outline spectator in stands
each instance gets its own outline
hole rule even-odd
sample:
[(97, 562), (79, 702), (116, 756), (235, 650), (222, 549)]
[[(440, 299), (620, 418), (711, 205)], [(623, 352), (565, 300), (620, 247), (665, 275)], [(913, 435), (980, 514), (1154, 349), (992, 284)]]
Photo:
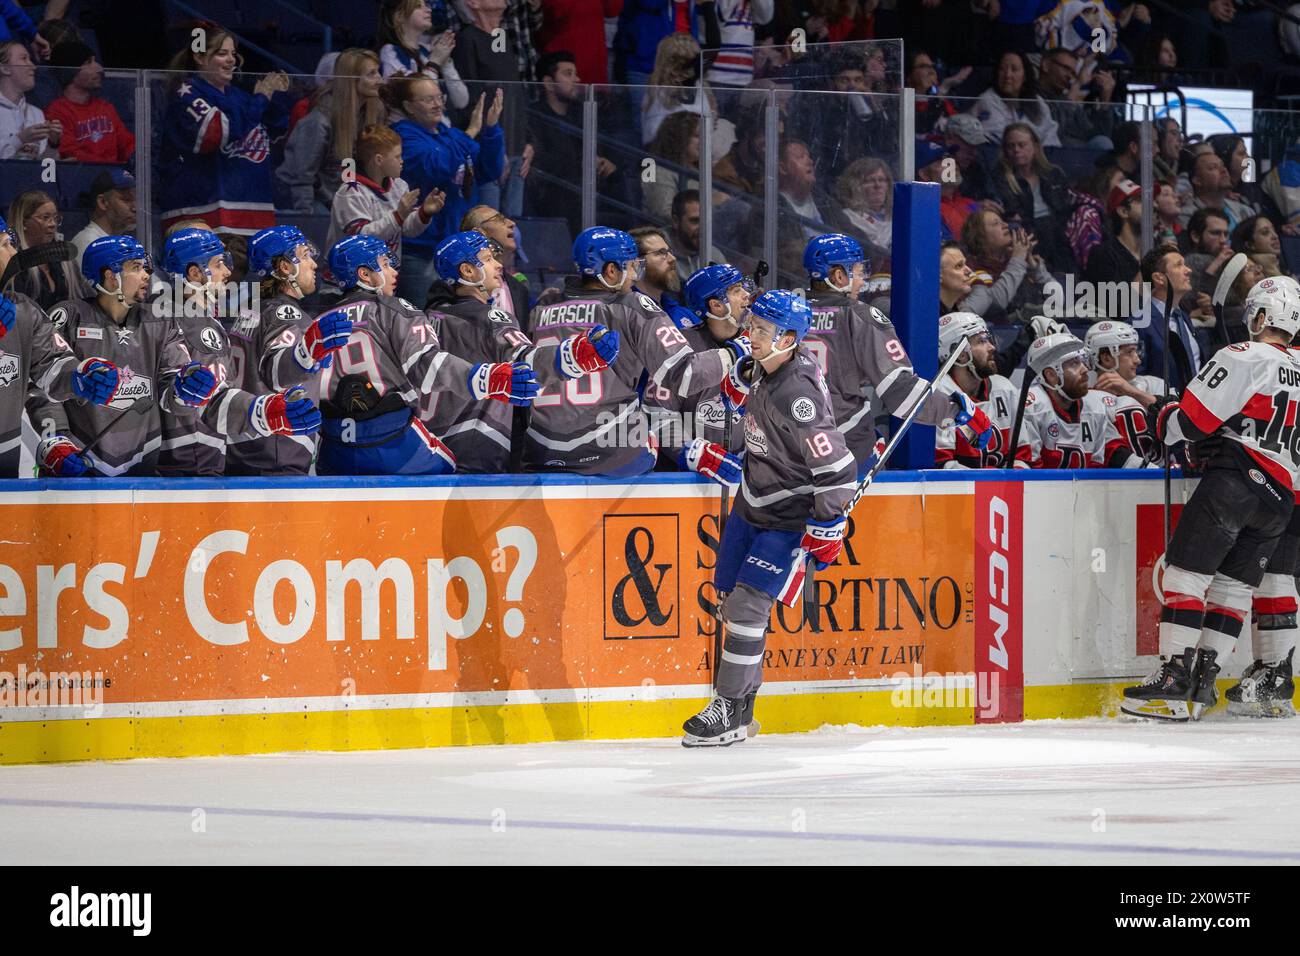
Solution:
[(850, 48), (830, 55), (827, 67), (832, 72), (832, 88), (841, 96), (829, 96), (824, 93), (814, 92), (798, 97), (790, 108), (792, 135), (807, 142), (813, 155), (819, 178), (831, 183), (850, 162), (897, 142), (897, 108), (889, 99), (871, 94), (867, 76), (866, 59), (855, 49)]
[(1107, 70), (1097, 70), (1092, 76), (1092, 85), (1095, 89), (1095, 103), (1084, 104), (1089, 95), (1086, 81), (1080, 77), (1078, 56), (1069, 49), (1058, 47), (1043, 53), (1041, 65), (1041, 92), (1057, 125), (1061, 144), (1065, 146), (1110, 150), (1113, 144), (1109, 134), (1113, 126), (1114, 111), (1096, 105), (1110, 103), (1116, 84), (1115, 76)]
[(1174, 186), (1170, 181), (1159, 179), (1154, 182), (1153, 209), (1154, 216), (1153, 231), (1153, 241), (1155, 245), (1172, 244), (1177, 246), (1184, 227), (1179, 221), (1181, 205)]
[(979, 96), (971, 112), (977, 116), (990, 140), (999, 143), (1007, 126), (1016, 122), (1025, 122), (1033, 127), (1043, 145), (1053, 147), (1061, 145), (1056, 122), (1042, 97), (1038, 95), (1034, 70), (1025, 55), (1017, 51), (1007, 51), (998, 59), (993, 85)]
[[(46, 192), (34, 190), (22, 193), (15, 198), (8, 209), (7, 220), (17, 237), (18, 250), (35, 249), (59, 241), (59, 228), (63, 220), (54, 200)], [(75, 259), (52, 264), (44, 264), (21, 272), (13, 280), (12, 287), (14, 291), (29, 296), (47, 311), (56, 303), (72, 297), (82, 296), (86, 288)]]
[(1034, 234), (1039, 241), (1038, 254), (1043, 257), (1050, 271), (1072, 272), (1076, 264), (1066, 234), (1066, 223), (1076, 204), (1063, 171), (1048, 161), (1036, 132), (1030, 124), (1018, 122), (1007, 126), (1003, 134), (1001, 153), (994, 177), (996, 196), (1003, 208), (1003, 215), (1009, 224), (1019, 224)]
[(465, 80), (473, 97), (485, 95), (490, 102), (500, 91), (504, 98), (500, 126), (505, 139), (506, 167), (501, 176), (479, 184), (484, 203), (500, 208), (511, 216), (523, 216), (524, 184), (534, 156), (534, 148), (528, 141), (527, 96), (523, 84), (518, 53), (508, 32), (500, 36), (508, 0), (464, 0), (461, 12), (466, 22), (458, 32), (453, 58), (460, 76)]
[(983, 316), (989, 323), (1006, 324), (1027, 319), (1031, 315), (1041, 311), (1045, 285), (1053, 280), (1041, 258), (1035, 254), (1036, 239), (1022, 229), (1012, 230), (994, 208), (982, 207), (971, 214), (962, 228), (962, 244), (969, 252), (969, 262), (973, 271), (971, 292), (961, 304), (961, 308)]
[(1087, 281), (1095, 283), (1112, 282), (1134, 282), (1138, 276), (1141, 262), (1141, 218), (1142, 214), (1141, 187), (1132, 181), (1125, 179), (1115, 184), (1111, 190), (1106, 204), (1111, 226), (1111, 238), (1104, 241), (1092, 251), (1084, 274)]
[(964, 113), (949, 117), (943, 128), (943, 143), (949, 155), (955, 159), (961, 178), (959, 191), (961, 195), (974, 200), (986, 200), (995, 196), (989, 173), (980, 157), (979, 148), (989, 142), (977, 117)]
[(445, 100), (438, 85), (426, 77), (395, 77), (384, 86), (382, 94), (387, 105), (404, 117), (392, 126), (402, 139), (405, 178), (410, 185), (427, 195), (434, 188), (446, 194), (445, 206), (421, 235), (407, 238), (398, 287), (399, 295), (413, 302), (423, 302), (429, 287), (436, 277), (433, 254), (438, 241), (455, 230), (468, 208), (479, 203), (481, 182), (497, 182), (505, 168), (505, 141), (498, 124), (504, 104), (504, 94), (499, 91), (490, 104), (480, 95), (473, 109), (468, 127), (463, 131), (441, 124)]
[[(544, 19), (543, 0), (506, 0), (501, 22), (509, 47), (513, 48), (520, 78), (530, 83), (537, 79), (536, 67), (540, 54), (540, 44), (536, 38), (542, 28)], [(448, 25), (457, 32), (463, 25), (473, 22), (474, 16), (465, 0), (445, 0), (448, 8)]]
[(298, 213), (326, 213), (330, 211), (342, 181), (343, 163), (351, 158), (356, 164), (355, 173), (361, 169), (354, 153), (359, 131), (383, 122), (386, 110), (379, 94), (382, 83), (379, 58), (370, 50), (354, 48), (342, 52), (336, 61), (333, 78), (317, 99), (313, 109), (295, 126), (286, 143), (283, 161), (275, 176), (289, 194), (289, 208)]
[(848, 224), (865, 242), (868, 256), (876, 263), (889, 257), (892, 244), (892, 200), (893, 178), (888, 164), (877, 158), (863, 157), (850, 164), (836, 180), (835, 193)]
[(1256, 214), (1253, 209), (1232, 195), (1230, 174), (1222, 159), (1209, 148), (1195, 156), (1191, 167), (1190, 182), (1193, 192), (1191, 202), (1185, 203), (1180, 214), (1180, 221), (1185, 225), (1196, 210), (1203, 208), (1220, 208), (1228, 217), (1231, 229)]
[(957, 108), (953, 103), (945, 98), (949, 90), (964, 81), (971, 71), (968, 67), (940, 83), (934, 59), (927, 51), (920, 49), (908, 49), (905, 67), (905, 81), (916, 93), (916, 114), (915, 127), (918, 137), (933, 132), (941, 120), (956, 114)]
[(1155, 121), (1155, 144), (1156, 154), (1153, 164), (1153, 174), (1156, 178), (1175, 182), (1178, 175), (1179, 159), (1185, 144), (1185, 140), (1180, 124), (1172, 117), (1163, 117)]
[(1280, 237), (1271, 220), (1265, 215), (1256, 215), (1239, 222), (1231, 233), (1231, 246), (1234, 252), (1244, 252), (1263, 269), (1265, 276), (1290, 275), (1290, 271), (1283, 260)]
[(478, 231), (490, 240), (494, 254), (503, 267), (503, 279), (501, 287), (489, 297), (493, 305), (514, 316), (526, 332), (529, 324), (530, 292), (527, 280), (516, 271), (517, 237), (517, 227), (515, 222), (497, 209), (483, 204), (472, 207), (466, 214), (460, 224), (461, 231)]
[(725, 261), (716, 248), (711, 246), (707, 255), (701, 252), (700, 194), (696, 189), (689, 189), (674, 197), (671, 210), (672, 227), (669, 239), (676, 260), (679, 277), (683, 283), (691, 274), (711, 262)]
[(36, 68), (26, 48), (22, 43), (11, 41), (0, 44), (0, 159), (38, 159), (59, 144), (62, 134), (62, 125), (56, 120), (47, 121), (42, 110), (27, 100), (26, 96), (35, 86)]
[(90, 222), (70, 240), (76, 248), (78, 265), (87, 246), (96, 239), (109, 235), (134, 235), (137, 224), (136, 191), (135, 177), (128, 171), (123, 169), (105, 169), (96, 176), (87, 193), (90, 209)]
[[(573, 236), (582, 230), (580, 186), (574, 172), (582, 169), (582, 120), (580, 107), (582, 79), (577, 71), (574, 55), (566, 51), (552, 51), (541, 57), (538, 67), (543, 93), (541, 100), (530, 111), (529, 136), (534, 147), (533, 168), (526, 197), (532, 215), (566, 217)], [(596, 170), (598, 183), (608, 179), (618, 168), (605, 157), (597, 155)]]
[[(1126, 178), (1136, 181), (1141, 180), (1141, 157), (1140, 153), (1141, 127), (1137, 122), (1126, 121), (1118, 124), (1113, 128), (1112, 137), (1114, 146), (1110, 156), (1098, 163), (1102, 165), (1113, 165), (1119, 168)], [(1153, 152), (1156, 147), (1153, 140)]]
[(1255, 213), (1261, 213), (1278, 222), (1282, 219), (1279, 209), (1268, 194), (1263, 189), (1260, 180), (1263, 178), (1248, 151), (1244, 139), (1237, 134), (1219, 134), (1209, 139), (1211, 147), (1224, 163), (1228, 171), (1233, 198), (1252, 209)]
[(1075, 207), (1066, 222), (1066, 235), (1079, 270), (1086, 269), (1091, 253), (1106, 238), (1106, 206), (1112, 186), (1126, 178), (1116, 165), (1097, 168), (1090, 178), (1085, 192), (1074, 191)]
[(653, 72), (648, 82), (652, 89), (646, 93), (641, 109), (641, 141), (644, 146), (653, 141), (664, 118), (671, 113), (679, 111), (701, 112), (706, 91), (699, 81), (701, 51), (699, 45), (689, 33), (674, 33), (663, 38), (656, 53)]
[[(614, 41), (614, 82), (642, 86), (650, 83), (651, 74), (657, 69), (661, 41), (679, 31), (689, 36), (695, 25), (690, 20), (689, 5), (676, 3), (671, 0), (625, 0), (620, 15)], [(654, 134), (653, 130), (648, 137), (643, 134), (643, 143), (648, 143)], [(700, 53), (696, 44), (696, 57)]]
[(1265, 177), (1261, 185), (1264, 192), (1278, 210), (1283, 233), (1290, 236), (1300, 235), (1300, 142), (1294, 142), (1286, 148), (1281, 162), (1275, 164)]
[(420, 190), (411, 188), (401, 176), (403, 169), (403, 142), (398, 133), (386, 126), (373, 123), (362, 130), (351, 151), (357, 164), (357, 174), (352, 180), (342, 183), (332, 199), (330, 225), (326, 242), (327, 250), (346, 236), (359, 234), (375, 236), (386, 243), (398, 263), (402, 262), (402, 237), (416, 237), (424, 233), (445, 204), (446, 196), (440, 189), (431, 189), (422, 199)]
[(59, 72), (68, 79), (61, 96), (50, 103), (45, 112), (47, 121), (58, 121), (63, 131), (59, 146), (59, 157), (85, 163), (125, 164), (132, 158), (135, 148), (134, 137), (110, 102), (97, 95), (103, 88), (104, 71), (90, 48), (78, 40), (59, 44), (51, 55), (51, 66), (64, 69)]
[(981, 204), (960, 193), (961, 174), (942, 146), (928, 139), (917, 139), (914, 151), (917, 181), (935, 183), (940, 186), (941, 241), (951, 241), (960, 235), (968, 218)]
[(1230, 244), (1230, 231), (1226, 215), (1220, 209), (1204, 208), (1199, 210), (1189, 219), (1184, 232), (1187, 241), (1186, 262), (1192, 268), (1197, 289), (1205, 289), (1207, 282), (1201, 277), (1210, 277), (1207, 284), (1211, 290), (1216, 281), (1221, 268), (1235, 253)]
[[(275, 222), (271, 157), (272, 143), (287, 132), (289, 77), (279, 72), (260, 77), (251, 95), (232, 83), (239, 61), (235, 37), (228, 30), (213, 25), (199, 28), (201, 41), (185, 47), (168, 65), (173, 77), (164, 118), (159, 162), (160, 198), (164, 229), (181, 218), (203, 218), (213, 231), (251, 235)], [(196, 45), (206, 52), (193, 52)]]
[(31, 45), (40, 59), (47, 59), (51, 52), (51, 43), (37, 31), (37, 27), (23, 11), (16, 0), (0, 0), (0, 44), (19, 42)]
[(457, 41), (455, 33), (450, 28), (432, 36), (433, 12), (426, 0), (386, 0), (380, 11), (376, 43), (379, 48), (380, 70), (384, 79), (397, 75), (425, 75), (439, 82), (447, 101), (453, 109), (463, 109), (469, 105), (469, 92), (451, 59)]
[(652, 181), (642, 183), (642, 207), (646, 214), (656, 221), (667, 222), (670, 216), (673, 197), (685, 189), (699, 189), (699, 180), (685, 172), (698, 170), (700, 158), (700, 115), (688, 112), (676, 112), (665, 118), (649, 151), (655, 162)]
[[(541, 53), (567, 52), (572, 57), (578, 74), (591, 83), (603, 85), (609, 83), (605, 19), (619, 16), (624, 6), (624, 0), (544, 0), (542, 6), (544, 18), (542, 28), (538, 36)], [(539, 57), (538, 76), (542, 76)], [(752, 46), (752, 27), (749, 46)]]
[(779, 194), (778, 233), (782, 235), (801, 233), (804, 242), (828, 231), (833, 219), (832, 213), (835, 208), (831, 200), (819, 189), (813, 160), (806, 144), (797, 139), (787, 138), (780, 145), (778, 172)]
[[(763, 174), (766, 140), (766, 116), (764, 107), (751, 105), (741, 110), (737, 117), (735, 126), (736, 138), (729, 151), (713, 166), (714, 185), (731, 187), (748, 196), (761, 196), (763, 191)], [(782, 135), (784, 128), (782, 120), (778, 118), (778, 136)]]
[(714, 0), (710, 3), (697, 3), (696, 7), (705, 40), (703, 44), (709, 59), (705, 80), (711, 86), (738, 88), (749, 86), (754, 76), (754, 64), (755, 26), (763, 26), (772, 22), (775, 5), (773, 0)]
[(1178, 64), (1178, 52), (1174, 41), (1166, 32), (1152, 31), (1148, 35), (1138, 58), (1138, 65), (1144, 69), (1143, 82), (1148, 82), (1163, 90), (1189, 85), (1187, 79), (1176, 71)]
[(1171, 387), (1181, 393), (1212, 353), (1207, 330), (1196, 328), (1185, 311), (1177, 304), (1193, 291), (1191, 272), (1175, 246), (1155, 246), (1141, 259), (1140, 271), (1142, 280), (1151, 291), (1150, 301), (1131, 320), (1142, 342), (1143, 364), (1140, 373), (1164, 377), (1165, 301), (1172, 287), (1175, 306), (1168, 319), (1170, 346), (1170, 369), (1168, 380)]
[(641, 277), (637, 279), (634, 288), (652, 298), (670, 317), (679, 328), (696, 324), (699, 318), (685, 306), (682, 293), (683, 281), (678, 271), (676, 259), (662, 230), (654, 227), (638, 227), (629, 232), (637, 243), (640, 256), (645, 262)]
[(958, 303), (971, 292), (973, 285), (973, 272), (966, 260), (966, 256), (960, 245), (954, 241), (942, 242), (940, 257), (940, 316), (958, 310)]

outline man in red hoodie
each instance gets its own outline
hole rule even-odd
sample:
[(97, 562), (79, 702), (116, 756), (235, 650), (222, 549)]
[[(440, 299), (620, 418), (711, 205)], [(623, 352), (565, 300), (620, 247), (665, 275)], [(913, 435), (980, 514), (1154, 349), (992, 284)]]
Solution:
[(51, 54), (51, 66), (64, 68), (58, 75), (66, 80), (63, 95), (53, 101), (45, 111), (48, 120), (59, 120), (64, 132), (59, 147), (60, 159), (72, 159), (86, 163), (126, 164), (134, 153), (135, 141), (132, 132), (126, 127), (113, 105), (97, 95), (102, 88), (104, 71), (89, 47), (78, 40), (58, 44)]

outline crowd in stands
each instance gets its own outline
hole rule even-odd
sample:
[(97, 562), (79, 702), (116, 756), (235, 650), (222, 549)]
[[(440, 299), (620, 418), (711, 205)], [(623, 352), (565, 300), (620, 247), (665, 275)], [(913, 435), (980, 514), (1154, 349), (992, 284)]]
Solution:
[[(33, 173), (0, 184), (1, 209), (23, 249), (60, 240), (66, 216), (78, 254), (96, 237), (136, 231), (137, 217), (157, 233), (199, 220), (227, 239), (232, 252), (259, 230), (288, 219), (325, 248), (355, 233), (379, 237), (400, 264), (399, 295), (422, 306), (436, 277), (434, 251), (441, 239), (464, 228), (483, 231), (507, 269), (518, 315), (561, 279), (563, 253), (583, 225), (584, 150), (593, 149), (597, 222), (653, 237), (658, 299), (709, 262), (731, 262), (750, 275), (765, 257), (768, 177), (776, 179), (776, 254), (770, 285), (800, 286), (807, 240), (832, 230), (856, 238), (870, 259), (863, 298), (889, 311), (894, 184), (899, 174), (901, 88), (915, 90), (915, 176), (941, 186), (941, 311), (973, 311), (1013, 340), (1066, 275), (1097, 283), (1151, 282), (1161, 297), (1171, 286), (1197, 355), (1245, 335), (1209, 306), (1221, 271), (1237, 252), (1250, 260), (1232, 290), (1238, 306), (1251, 278), (1294, 274), (1287, 239), (1300, 236), (1300, 137), (1256, 134), (1185, 137), (1179, 110), (1159, 117), (1147, 135), (1126, 106), (1128, 86), (1252, 85), (1258, 106), (1272, 106), (1298, 59), (1280, 43), (1274, 10), (1245, 0), (1194, 0), (1188, 3), (1048, 0), (383, 0), (368, 44), (323, 54), (314, 78), (243, 70), (246, 51), (236, 24), (176, 23), (177, 54), (158, 49), (149, 88), (152, 169), (137, 168), (136, 79), (111, 86), (115, 69), (141, 67), (136, 58), (113, 61), (114, 28), (63, 1), (50, 3), (38, 24), (13, 0), (0, 0), (0, 162), (30, 162)], [(86, 290), (76, 261), (21, 274), (12, 284), (44, 307)], [(43, 159), (93, 170), (76, 192), (40, 186)], [(149, 176), (154, 208), (136, 210), (137, 178)], [(1152, 171), (1151, 222), (1143, 223), (1143, 165)], [(584, 143), (588, 104), (594, 104), (600, 136)], [(712, 244), (705, 249), (701, 215), (710, 211)], [(1096, 312), (1071, 321), (1133, 318)]]

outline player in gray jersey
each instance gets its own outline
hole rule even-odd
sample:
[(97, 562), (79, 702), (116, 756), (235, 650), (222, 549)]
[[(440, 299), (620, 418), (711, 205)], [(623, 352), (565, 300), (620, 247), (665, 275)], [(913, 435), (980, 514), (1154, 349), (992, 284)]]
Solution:
[[(740, 415), (727, 409), (720, 394), (702, 393), (690, 396), (677, 395), (667, 388), (648, 386), (645, 391), (646, 412), (651, 416), (660, 445), (661, 467), (668, 462), (671, 468), (695, 471), (733, 487), (739, 478), (739, 454), (743, 452), (744, 441)], [(688, 307), (679, 307), (668, 313), (696, 353), (716, 349), (741, 336), (741, 325), (751, 300), (753, 287), (738, 269), (728, 264), (713, 264), (696, 271), (686, 281), (683, 292)]]
[(319, 474), (447, 474), (456, 469), (456, 455), (426, 427), (419, 415), (422, 402), (442, 392), (479, 401), (489, 399), (527, 407), (538, 390), (533, 369), (521, 361), (471, 363), (442, 349), (434, 321), (408, 301), (394, 296), (398, 277), (385, 242), (372, 236), (356, 235), (341, 239), (329, 252), (330, 271), (347, 291), (334, 308), (351, 319), (351, 336), (322, 377), (324, 423), (317, 469)]
[[(503, 281), (503, 267), (492, 252), (490, 240), (477, 231), (454, 233), (437, 246), (434, 265), (442, 281), (431, 286), (426, 313), (436, 329), (443, 350), (468, 362), (526, 362), (536, 373), (539, 387), (563, 388), (567, 383), (604, 370), (618, 356), (619, 336), (600, 327), (571, 336), (555, 346), (536, 347), (521, 329), (513, 316), (491, 304)], [(425, 424), (451, 448), (456, 457), (458, 473), (506, 473), (510, 465), (513, 410), (509, 405), (476, 401), (466, 392), (437, 391), (428, 395), (420, 414)]]
[[(876, 309), (857, 300), (867, 277), (864, 252), (857, 241), (842, 234), (826, 234), (812, 239), (805, 248), (804, 261), (812, 285), (807, 300), (813, 311), (812, 325), (801, 349), (820, 364), (830, 390), (837, 426), (855, 457), (858, 475), (863, 477), (875, 459), (879, 437), (874, 425), (874, 411), (865, 395), (870, 385), (890, 414), (905, 417), (926, 387), (927, 381), (916, 374), (890, 319)], [(946, 428), (953, 426), (955, 391), (936, 388), (916, 416), (916, 422)]]
[(163, 267), (173, 276), (177, 287), (154, 302), (155, 310), (169, 316), (179, 329), (191, 358), (206, 370), (210, 385), (201, 414), (193, 417), (165, 416), (157, 471), (164, 476), (223, 476), (227, 442), (274, 435), (310, 435), (319, 429), (320, 414), (305, 392), (295, 390), (259, 396), (240, 387), (240, 371), (231, 342), (219, 314), (219, 299), (231, 273), (228, 255), (216, 234), (206, 229), (192, 227), (180, 229), (165, 239)]
[[(317, 251), (296, 226), (280, 225), (257, 232), (248, 244), (250, 270), (262, 275), (261, 312), (240, 317), (227, 325), (235, 375), (232, 384), (246, 392), (259, 396), (298, 386), (314, 404), (320, 404), (320, 372), (331, 363), (334, 353), (346, 343), (352, 326), (344, 313), (329, 311), (314, 319), (303, 301), (317, 289)], [(297, 435), (247, 436), (230, 440), (226, 450), (226, 475), (308, 475), (316, 453), (315, 435)]]
[(642, 407), (642, 388), (664, 387), (680, 397), (714, 393), (738, 356), (747, 355), (747, 343), (737, 340), (700, 352), (693, 350), (684, 335), (650, 297), (632, 290), (642, 267), (635, 241), (627, 232), (597, 226), (578, 235), (573, 251), (580, 278), (567, 282), (560, 301), (535, 307), (532, 313), (533, 341), (539, 346), (556, 345), (573, 334), (604, 326), (620, 334), (620, 352), (607, 370), (538, 393), (525, 443), (525, 463), (529, 469), (625, 478), (641, 475), (655, 467), (657, 445)]
[(721, 598), (725, 638), (717, 670), (717, 695), (702, 712), (684, 723), (684, 746), (726, 745), (743, 740), (753, 718), (754, 698), (762, 681), (766, 631), (775, 600), (793, 606), (801, 592), (805, 557), (810, 555), (821, 569), (834, 561), (840, 551), (846, 520), (843, 510), (856, 489), (856, 462), (836, 424), (829, 392), (819, 367), (801, 345), (814, 316), (805, 301), (785, 290), (772, 290), (758, 297), (751, 308), (748, 324), (754, 354), (730, 372), (722, 388), (732, 404), (745, 406), (744, 429), (746, 446), (740, 490), (720, 543), (715, 582)]

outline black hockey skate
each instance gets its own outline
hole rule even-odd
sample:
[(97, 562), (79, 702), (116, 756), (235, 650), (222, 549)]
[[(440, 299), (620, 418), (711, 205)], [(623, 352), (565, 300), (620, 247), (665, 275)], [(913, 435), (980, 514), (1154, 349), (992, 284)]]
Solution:
[(747, 736), (752, 737), (756, 736), (760, 729), (760, 725), (758, 721), (754, 719), (754, 708), (757, 691), (752, 691), (743, 698), (741, 717), (741, 724), (747, 728)]
[(1228, 713), (1239, 716), (1278, 718), (1288, 718), (1296, 715), (1293, 699), (1295, 691), (1292, 670), (1292, 660), (1294, 653), (1293, 649), (1281, 663), (1267, 665), (1259, 660), (1254, 661), (1244, 672), (1240, 681), (1225, 692)]
[(1217, 661), (1217, 651), (1210, 649), (1199, 649), (1192, 670), (1192, 692), (1189, 700), (1191, 720), (1199, 720), (1205, 712), (1213, 708), (1218, 701), (1216, 681), (1221, 668)]
[(1196, 648), (1187, 648), (1182, 655), (1177, 655), (1163, 661), (1159, 670), (1146, 679), (1142, 684), (1124, 689), (1121, 711), (1127, 715), (1177, 722), (1187, 722), (1191, 716), (1190, 700), (1193, 690), (1189, 665), (1195, 660)]
[(698, 714), (686, 721), (683, 726), (684, 734), (682, 741), (684, 747), (726, 746), (748, 739), (747, 726), (742, 720), (745, 703), (745, 698), (730, 698), (717, 696)]

